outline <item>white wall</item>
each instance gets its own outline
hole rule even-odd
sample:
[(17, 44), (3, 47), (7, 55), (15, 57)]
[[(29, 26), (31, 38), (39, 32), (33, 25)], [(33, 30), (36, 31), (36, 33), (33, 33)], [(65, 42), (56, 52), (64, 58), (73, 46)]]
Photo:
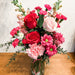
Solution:
[[(63, 0), (62, 5), (63, 5), (63, 9), (62, 7), (61, 11), (66, 17), (67, 15), (68, 20), (63, 22), (61, 25), (61, 29), (57, 30), (62, 33), (63, 33), (63, 34), (65, 38), (65, 43), (61, 46), (65, 49), (63, 50), (67, 50), (69, 52), (73, 52), (74, 51), (75, 41), (75, 0)], [(15, 27), (16, 26), (18, 26), (17, 21), (16, 15), (17, 13), (13, 10), (15, 9), (14, 5), (11, 4), (11, 1), (13, 0), (0, 0), (0, 43), (3, 43), (10, 40), (11, 38), (10, 37), (10, 33), (11, 29)], [(58, 0), (18, 0), (22, 2), (23, 6), (25, 9), (25, 11), (28, 7), (29, 8), (33, 9), (34, 7), (40, 5), (38, 6), (45, 7), (42, 5), (49, 3), (47, 4), (51, 4), (51, 5), (56, 1)], [(14, 49), (13, 47), (11, 47), (8, 52), (14, 52), (18, 49)], [(0, 52), (6, 52), (5, 49), (6, 48), (2, 48), (1, 50), (0, 48)]]

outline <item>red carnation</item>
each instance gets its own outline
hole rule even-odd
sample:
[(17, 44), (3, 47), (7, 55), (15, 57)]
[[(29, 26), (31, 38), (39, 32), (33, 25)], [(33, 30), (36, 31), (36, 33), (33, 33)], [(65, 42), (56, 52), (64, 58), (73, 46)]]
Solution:
[(24, 40), (23, 38), (22, 43), (25, 44), (27, 43), (25, 38)]
[(35, 7), (36, 10), (40, 10), (43, 9), (39, 6)]
[(15, 29), (14, 27), (10, 33), (13, 37), (16, 33), (17, 35), (17, 31), (19, 31), (20, 27), (16, 27)]
[(36, 27), (37, 23), (36, 19), (39, 18), (37, 14), (35, 13), (32, 13), (28, 14), (26, 17), (25, 15), (24, 21), (26, 26), (30, 29), (32, 29)]
[(40, 36), (38, 32), (36, 31), (32, 31), (34, 32), (30, 32), (30, 33), (26, 35), (26, 39), (28, 44), (39, 43), (40, 41)]
[(14, 47), (14, 48), (18, 45), (19, 41), (20, 40), (16, 39), (12, 42), (12, 44)]

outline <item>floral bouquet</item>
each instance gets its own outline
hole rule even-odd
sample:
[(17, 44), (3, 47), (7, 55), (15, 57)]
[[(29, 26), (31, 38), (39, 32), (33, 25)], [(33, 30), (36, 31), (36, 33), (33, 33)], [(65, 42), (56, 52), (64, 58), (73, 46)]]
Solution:
[(29, 7), (26, 12), (24, 9), (25, 8), (23, 8), (21, 3), (19, 4), (18, 0), (13, 0), (12, 2), (16, 7), (17, 5), (17, 9), (14, 10), (18, 11), (22, 13), (17, 15), (18, 20), (17, 24), (18, 22), (19, 26), (12, 29), (10, 33), (11, 37), (12, 35), (13, 40), (4, 44), (1, 44), (2, 47), (6, 45), (7, 46), (7, 50), (12, 43), (12, 45), (15, 49), (16, 46), (20, 46), (22, 47), (22, 51), (24, 51), (24, 53), (28, 54), (28, 55), (32, 60), (31, 68), (32, 70), (32, 75), (43, 75), (44, 73), (44, 65), (45, 61), (47, 63), (49, 63), (49, 58), (50, 58), (57, 53), (65, 53), (65, 51), (63, 51), (63, 47), (62, 49), (60, 45), (65, 41), (65, 40), (62, 34), (58, 32), (56, 32), (57, 28), (60, 28), (60, 23), (65, 20), (67, 20), (67, 18), (62, 14), (57, 12), (57, 10), (58, 10), (63, 6), (59, 4), (62, 2), (59, 0), (56, 2), (55, 3), (53, 7), (52, 7), (48, 4), (46, 4), (44, 5), (45, 9), (44, 11), (40, 6), (35, 7), (34, 10), (30, 11)]

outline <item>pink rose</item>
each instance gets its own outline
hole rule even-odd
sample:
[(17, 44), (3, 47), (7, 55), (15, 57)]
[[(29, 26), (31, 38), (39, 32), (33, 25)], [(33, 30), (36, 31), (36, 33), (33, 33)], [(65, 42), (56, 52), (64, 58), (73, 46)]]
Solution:
[(19, 41), (20, 40), (16, 39), (12, 42), (12, 44), (14, 47), (14, 48), (18, 45)]
[(51, 17), (48, 17), (44, 19), (43, 27), (46, 31), (51, 32), (55, 31), (55, 30), (57, 27), (57, 22), (56, 24), (55, 19)]

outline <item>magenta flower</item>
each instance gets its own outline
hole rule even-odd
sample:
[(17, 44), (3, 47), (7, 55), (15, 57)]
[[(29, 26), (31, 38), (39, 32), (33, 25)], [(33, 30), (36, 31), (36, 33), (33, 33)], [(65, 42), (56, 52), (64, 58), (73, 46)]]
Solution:
[(46, 54), (50, 57), (57, 53), (57, 49), (56, 45), (51, 45), (47, 47), (46, 50)]
[(56, 14), (56, 18), (59, 19), (61, 19), (61, 15), (60, 14)]
[(57, 46), (63, 43), (65, 40), (62, 34), (61, 33), (57, 33), (55, 32), (53, 36), (54, 42)]
[(63, 15), (61, 15), (61, 19), (66, 20), (68, 20), (66, 19), (68, 18)]
[(42, 56), (45, 50), (45, 48), (41, 45), (37, 45), (37, 43), (31, 45), (30, 46), (29, 44), (30, 48), (26, 49), (26, 54), (27, 52), (28, 56), (34, 59), (37, 59), (39, 57), (37, 56)]
[(48, 4), (46, 4), (44, 5), (47, 10), (50, 11), (51, 10), (51, 6)]
[(52, 35), (48, 35), (46, 34), (42, 37), (41, 38), (41, 44), (44, 46), (48, 46), (52, 44), (53, 44), (53, 40), (51, 36)]
[(40, 10), (39, 14), (42, 15), (46, 15), (48, 13), (46, 11)]

